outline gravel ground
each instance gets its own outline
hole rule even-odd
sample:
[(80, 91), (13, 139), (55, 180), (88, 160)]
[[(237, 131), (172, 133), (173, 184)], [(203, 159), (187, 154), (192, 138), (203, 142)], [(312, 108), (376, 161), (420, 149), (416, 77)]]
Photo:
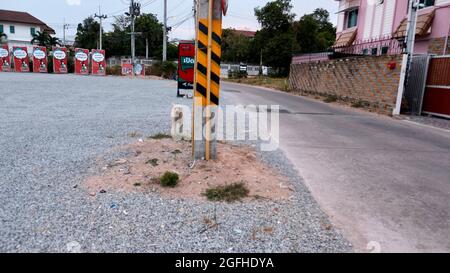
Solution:
[[(78, 77), (71, 75), (43, 75), (4, 73), (0, 76), (0, 220), (0, 252), (65, 252), (70, 251), (93, 252), (351, 252), (351, 246), (331, 225), (282, 153), (278, 152), (260, 154), (262, 159), (279, 170), (293, 181), (296, 190), (290, 200), (281, 202), (263, 201), (241, 204), (218, 204), (177, 199), (172, 200), (155, 195), (138, 193), (128, 194), (111, 192), (91, 197), (78, 186), (85, 177), (91, 175), (96, 158), (105, 154), (110, 148), (135, 141), (127, 135), (135, 130), (146, 135), (169, 131), (169, 115), (172, 102), (191, 104), (190, 100), (175, 100), (175, 82), (168, 81), (113, 78)], [(204, 219), (217, 220), (218, 228), (208, 229)]]

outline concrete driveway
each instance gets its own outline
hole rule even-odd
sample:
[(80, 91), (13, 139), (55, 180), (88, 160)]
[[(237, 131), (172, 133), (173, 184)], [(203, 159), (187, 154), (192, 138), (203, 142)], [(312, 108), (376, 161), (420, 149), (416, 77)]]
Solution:
[(255, 104), (278, 104), (285, 114), (281, 113), (281, 148), (296, 167), (315, 198), (334, 223), (354, 245), (357, 251), (406, 252), (450, 252), (450, 132), (424, 127), (385, 117), (332, 105), (309, 99), (270, 90), (228, 83), (223, 83), (223, 95), (225, 103)]

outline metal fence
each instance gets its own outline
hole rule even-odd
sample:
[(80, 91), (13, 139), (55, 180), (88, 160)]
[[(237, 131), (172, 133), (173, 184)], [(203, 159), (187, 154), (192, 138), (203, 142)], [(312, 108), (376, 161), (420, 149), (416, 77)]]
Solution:
[(334, 50), (335, 52), (353, 55), (371, 55), (375, 56), (401, 54), (403, 51), (403, 43), (394, 38), (390, 36), (381, 36), (375, 38), (369, 39), (357, 40), (352, 43), (352, 45), (344, 47), (335, 47)]
[(425, 92), (426, 80), (427, 82), (428, 69), (430, 61), (430, 55), (416, 55), (412, 57), (412, 58), (407, 79), (404, 96), (408, 104), (408, 109), (411, 114), (416, 115), (421, 115), (423, 106), (423, 100)]

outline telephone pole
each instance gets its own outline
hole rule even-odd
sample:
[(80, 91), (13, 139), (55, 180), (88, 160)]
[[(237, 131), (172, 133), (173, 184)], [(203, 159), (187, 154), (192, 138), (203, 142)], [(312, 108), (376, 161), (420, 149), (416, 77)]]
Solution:
[(405, 52), (403, 54), (403, 58), (401, 67), (400, 80), (396, 102), (396, 106), (393, 111), (393, 115), (400, 115), (402, 102), (405, 89), (408, 78), (408, 75), (411, 63), (412, 57), (414, 53), (415, 40), (416, 32), (416, 28), (418, 16), (418, 11), (421, 5), (419, 0), (408, 0), (409, 9), (408, 14), (405, 42), (406, 44)]
[(163, 37), (163, 53), (162, 60), (163, 62), (167, 61), (167, 24), (167, 0), (164, 0), (164, 20)]
[(101, 14), (101, 8), (99, 5), (99, 14), (96, 13), (94, 17), (97, 18), (99, 18), (100, 22), (99, 39), (99, 49), (102, 50), (102, 34), (103, 36), (102, 23), (103, 19), (106, 19), (107, 17), (107, 15), (105, 15)]
[(68, 28), (69, 24), (66, 24), (65, 19), (64, 17), (63, 22), (63, 46), (66, 46), (66, 29)]
[(131, 61), (133, 66), (133, 70), (134, 70), (135, 60), (135, 34), (136, 36), (135, 27), (135, 17), (139, 16), (140, 14), (140, 10), (141, 6), (140, 3), (135, 3), (134, 0), (130, 0), (130, 11), (124, 14), (131, 17), (131, 34), (130, 32), (131, 38)]

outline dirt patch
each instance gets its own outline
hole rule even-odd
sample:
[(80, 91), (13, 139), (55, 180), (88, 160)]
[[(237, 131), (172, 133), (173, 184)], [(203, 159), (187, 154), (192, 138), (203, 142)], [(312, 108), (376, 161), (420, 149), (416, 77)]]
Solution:
[[(83, 188), (92, 196), (110, 191), (131, 192), (152, 192), (159, 193), (164, 196), (207, 200), (202, 194), (209, 188), (228, 185), (234, 183), (241, 182), (245, 184), (249, 191), (249, 197), (246, 201), (257, 199), (285, 199), (289, 198), (293, 190), (288, 180), (258, 160), (255, 152), (252, 148), (218, 143), (218, 159), (213, 161), (197, 161), (192, 167), (191, 144), (184, 141), (176, 142), (171, 139), (147, 139), (120, 148), (117, 150), (131, 151), (129, 158), (121, 158), (102, 166), (102, 175), (88, 178), (83, 184)], [(167, 170), (179, 174), (180, 181), (175, 188), (162, 188), (158, 180)]]

